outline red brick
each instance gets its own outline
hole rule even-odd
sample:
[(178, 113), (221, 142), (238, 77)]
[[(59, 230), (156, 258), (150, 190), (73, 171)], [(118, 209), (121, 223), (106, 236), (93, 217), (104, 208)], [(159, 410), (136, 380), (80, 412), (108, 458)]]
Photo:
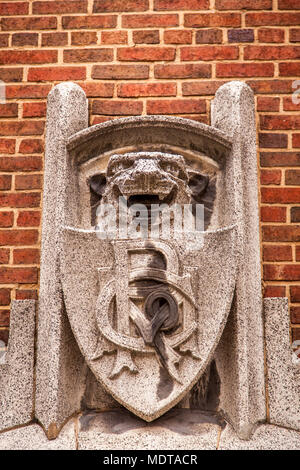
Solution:
[[(33, 81), (37, 82), (46, 81), (54, 81), (77, 80), (84, 80), (86, 77), (86, 68), (84, 67), (38, 67), (36, 68), (30, 68), (28, 74), (28, 81)], [(67, 52), (74, 52), (72, 51), (64, 51)]]
[(169, 64), (167, 65), (156, 65), (154, 69), (155, 78), (170, 78), (174, 79), (179, 78), (207, 78), (211, 77), (211, 65), (207, 64)]
[(11, 31), (26, 30), (24, 31), (33, 30), (43, 30), (56, 29), (57, 25), (57, 19), (54, 17), (36, 17), (28, 16), (30, 17), (16, 18), (3, 18), (1, 22), (2, 31)]
[(291, 261), (293, 260), (292, 251), (292, 247), (288, 245), (264, 245), (263, 248), (263, 260), (266, 261)]
[(261, 208), (261, 221), (264, 222), (286, 222), (286, 207), (274, 206), (264, 206), (262, 207)]
[(33, 2), (32, 9), (33, 14), (52, 14), (73, 13), (87, 13), (87, 0), (69, 0), (59, 1), (55, 1), (39, 1)]
[(262, 202), (267, 203), (287, 203), (285, 204), (294, 203), (300, 203), (300, 188), (261, 188)]
[(284, 42), (285, 35), (285, 31), (283, 29), (271, 28), (263, 28), (258, 30), (258, 38), (259, 42), (266, 43), (279, 43)]
[(291, 316), (291, 323), (295, 324), (300, 323), (300, 306), (291, 306), (290, 310)]
[(68, 33), (64, 32), (55, 32), (51, 33), (42, 33), (42, 47), (48, 47), (63, 46), (68, 44)]
[(39, 156), (25, 156), (23, 157), (0, 157), (0, 171), (12, 172), (17, 171), (37, 171), (42, 169), (42, 158)]
[(0, 241), (1, 245), (13, 246), (17, 246), (32, 245), (36, 244), (38, 240), (38, 234), (39, 236), (38, 230), (32, 230), (23, 229), (19, 230), (0, 230)]
[(123, 84), (119, 85), (118, 90), (118, 96), (122, 97), (157, 96), (176, 96), (176, 83), (154, 83), (142, 84)]
[(20, 144), (19, 151), (19, 153), (25, 154), (38, 153), (43, 153), (44, 149), (44, 145), (42, 140), (38, 139), (23, 139)]
[(39, 207), (40, 203), (40, 194), (36, 192), (34, 193), (18, 193), (20, 194), (12, 193), (0, 193), (0, 207)]
[(154, 10), (170, 10), (174, 11), (185, 10), (204, 10), (209, 9), (209, 0), (154, 0)]
[(224, 82), (218, 81), (204, 81), (202, 80), (198, 82), (195, 81), (191, 82), (186, 82), (182, 84), (182, 92), (183, 96), (191, 96), (196, 95), (194, 96), (205, 95), (214, 95), (219, 87), (224, 84)]
[(300, 28), (290, 29), (289, 32), (289, 41), (292, 42), (300, 42)]
[(101, 48), (96, 49), (86, 48), (87, 49), (73, 50), (64, 50), (64, 62), (70, 63), (75, 62), (93, 62), (91, 63), (98, 62), (108, 62), (113, 60), (113, 49), (109, 48), (105, 48), (101, 49)]
[(40, 258), (40, 254), (38, 249), (22, 248), (24, 249), (15, 249), (13, 252), (13, 264), (39, 264)]
[(44, 122), (40, 121), (31, 121), (12, 121), (0, 122), (0, 135), (6, 136), (13, 135), (39, 135), (43, 134), (44, 130)]
[(124, 115), (141, 115), (143, 106), (142, 102), (134, 101), (124, 101), (98, 100), (94, 100), (92, 107), (92, 111), (94, 114), (109, 115), (115, 115), (119, 116)]
[(281, 80), (275, 79), (273, 80), (250, 80), (246, 82), (252, 89), (256, 94), (279, 94), (286, 93), (290, 94), (292, 86), (292, 80)]
[(33, 267), (28, 268), (2, 267), (0, 270), (0, 283), (21, 283), (26, 284), (37, 283), (38, 279), (38, 272), (37, 268)]
[(238, 47), (234, 46), (197, 46), (195, 47), (183, 47), (181, 50), (181, 60), (186, 61), (201, 60), (205, 61), (206, 60), (222, 60), (237, 59), (239, 55)]
[(300, 134), (292, 134), (292, 144), (293, 148), (300, 148)]
[(296, 130), (300, 129), (300, 116), (290, 115), (261, 115), (260, 118), (260, 125), (261, 129), (270, 130), (283, 130), (296, 129)]
[(51, 85), (8, 85), (6, 88), (6, 94), (7, 98), (12, 99), (12, 98), (16, 99), (21, 98), (46, 98), (49, 93), (51, 89)]
[(30, 290), (22, 289), (16, 291), (16, 300), (24, 300), (29, 299), (36, 300), (38, 299), (37, 292), (36, 290)]
[(299, 25), (300, 19), (300, 13), (293, 13), (285, 12), (287, 13), (267, 12), (258, 12), (256, 13), (248, 13), (245, 15), (246, 21), (246, 26), (284, 26)]
[(300, 246), (296, 246), (296, 261), (300, 261)]
[(115, 28), (117, 24), (117, 16), (115, 15), (97, 16), (94, 15), (90, 16), (67, 16), (62, 18), (62, 25), (64, 29), (94, 29), (111, 28)]
[(192, 31), (188, 30), (168, 30), (164, 32), (164, 40), (165, 44), (191, 44), (192, 42)]
[(272, 0), (250, 0), (252, 1), (246, 0), (216, 0), (215, 4), (215, 8), (218, 10), (272, 10)]
[(0, 104), (0, 117), (17, 117), (18, 115), (18, 104), (16, 103), (8, 103), (6, 104)]
[(263, 241), (278, 242), (300, 242), (300, 227), (296, 225), (269, 225), (262, 227), (262, 237)]
[(13, 2), (15, 3), (9, 2), (4, 2), (0, 3), (0, 15), (2, 16), (17, 15), (27, 15), (29, 11), (29, 3), (27, 2)]
[(135, 12), (148, 10), (149, 4), (149, 0), (95, 0), (93, 7), (93, 13), (114, 12), (124, 12), (133, 11)]
[(300, 207), (298, 206), (294, 206), (296, 207), (291, 207), (290, 211), (291, 215), (291, 222), (294, 223), (299, 223), (300, 221)]
[(144, 79), (149, 78), (149, 66), (145, 65), (96, 65), (92, 67), (92, 79), (109, 79), (113, 80), (120, 79)]
[(172, 100), (149, 100), (147, 103), (147, 114), (173, 114), (206, 113), (206, 104), (205, 100), (201, 99), (198, 100), (194, 99), (176, 99)]
[(38, 33), (17, 33), (12, 35), (12, 46), (28, 46), (32, 45), (33, 46), (37, 46), (38, 44)]
[(11, 211), (0, 211), (0, 227), (10, 227), (13, 225), (14, 217), (14, 213)]
[(33, 64), (48, 63), (52, 63), (57, 62), (57, 51), (51, 50), (20, 50), (22, 51), (10, 50), (9, 54), (5, 51), (0, 51), (0, 64)]
[(84, 90), (87, 96), (90, 97), (112, 97), (113, 95), (114, 89), (114, 85), (115, 84), (111, 83), (86, 82), (79, 85), (84, 89)]
[(300, 286), (290, 286), (290, 296), (291, 302), (300, 302)]
[(9, 175), (0, 175), (0, 190), (7, 190), (11, 189), (11, 176)]
[(8, 249), (0, 248), (0, 264), (8, 264), (9, 262), (10, 250)]
[[(298, 92), (297, 94), (297, 98), (299, 101), (299, 103), (293, 103), (292, 98), (292, 96), (286, 97), (283, 98), (283, 107), (284, 111), (299, 111), (300, 109), (300, 93), (298, 96)], [(300, 92), (300, 90), (299, 89), (299, 94)]]
[(185, 14), (184, 23), (185, 27), (232, 27), (237, 27), (241, 26), (241, 15), (238, 13), (204, 13), (202, 14)]
[(80, 45), (80, 46), (93, 44), (97, 44), (97, 40), (98, 40), (97, 36), (97, 32), (85, 31), (86, 32), (81, 31), (79, 32), (72, 32), (71, 37), (71, 44), (74, 45)]
[(233, 63), (235, 64), (229, 63), (216, 63), (216, 76), (219, 77), (265, 77), (272, 77), (274, 74), (274, 65), (271, 63)]
[(285, 184), (288, 185), (295, 185), (300, 186), (300, 170), (286, 170), (285, 175)]
[(261, 166), (266, 167), (274, 167), (295, 166), (300, 166), (300, 153), (292, 152), (272, 152), (266, 153), (262, 152), (261, 155)]
[(39, 211), (33, 211), (27, 210), (25, 211), (20, 211), (18, 215), (17, 221), (17, 225), (20, 227), (40, 227), (41, 215)]
[(137, 47), (131, 48), (133, 47), (119, 48), (117, 54), (118, 60), (125, 61), (163, 61), (174, 60), (175, 56), (175, 48), (167, 47), (154, 47), (148, 46), (150, 47)]
[(32, 117), (42, 117), (46, 116), (46, 103), (44, 102), (37, 102), (29, 103), (31, 102), (27, 103), (23, 103), (23, 117), (27, 118)]
[(8, 47), (9, 43), (9, 34), (0, 34), (0, 47)]
[(200, 30), (196, 32), (196, 43), (199, 44), (199, 43), (204, 44), (218, 43), (222, 43), (223, 37), (223, 33), (221, 29), (207, 29), (203, 30)]
[(15, 152), (15, 140), (13, 139), (0, 139), (0, 154), (14, 154)]
[(258, 96), (257, 99), (257, 111), (279, 111), (280, 100), (279, 98), (271, 97)]
[(265, 60), (296, 59), (300, 59), (300, 46), (261, 46), (247, 45), (244, 50), (244, 60)]
[(262, 186), (263, 185), (280, 185), (281, 181), (281, 170), (261, 170), (261, 175), (260, 173), (261, 178), (260, 178)]
[(300, 63), (298, 62), (293, 62), (289, 63), (279, 63), (279, 75), (282, 76), (299, 76), (300, 72)]
[(286, 134), (278, 134), (272, 133), (274, 134), (266, 133), (262, 133), (264, 134), (259, 134), (259, 144), (261, 148), (287, 148), (287, 143), (288, 143)]
[(231, 29), (227, 31), (228, 38), (228, 42), (231, 43), (239, 43), (254, 42), (254, 30), (252, 29)]
[(8, 310), (1, 309), (0, 312), (0, 327), (8, 327), (9, 325), (10, 311)]
[(2, 306), (9, 305), (10, 303), (10, 289), (5, 288), (1, 288), (0, 291), (0, 305)]
[(5, 83), (16, 82), (22, 81), (23, 75), (23, 69), (21, 68), (0, 68), (0, 80), (3, 80)]
[(127, 44), (128, 42), (128, 35), (126, 31), (103, 31), (101, 35), (101, 43), (104, 44)]
[(179, 20), (177, 14), (142, 14), (138, 15), (124, 15), (122, 18), (122, 28), (135, 28), (156, 27), (164, 27), (179, 26)]
[(278, 8), (284, 10), (299, 10), (300, 8), (299, 1), (297, 0), (278, 0)]
[(133, 31), (133, 42), (137, 44), (157, 44), (160, 42), (159, 35), (159, 30), (145, 30), (141, 31)]
[(0, 330), (0, 341), (3, 341), (7, 346), (9, 335), (9, 330), (5, 329), (7, 330), (2, 329), (4, 330)]
[(270, 297), (285, 297), (286, 295), (286, 291), (285, 286), (281, 286), (269, 285), (265, 287), (264, 292), (264, 296), (265, 298)]
[(42, 175), (36, 174), (32, 174), (28, 175), (16, 175), (15, 178), (15, 189), (18, 190), (37, 189), (41, 189), (42, 187)]
[(264, 267), (264, 280), (287, 281), (293, 281), (300, 280), (300, 265), (292, 264), (287, 265), (283, 264), (265, 264)]

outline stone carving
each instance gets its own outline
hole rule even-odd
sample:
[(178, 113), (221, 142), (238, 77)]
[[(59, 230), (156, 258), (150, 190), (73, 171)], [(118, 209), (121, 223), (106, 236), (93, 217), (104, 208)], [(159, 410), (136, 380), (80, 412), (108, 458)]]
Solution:
[[(145, 116), (120, 119), (89, 127), (86, 96), (80, 87), (71, 83), (60, 84), (53, 89), (48, 98), (41, 274), (38, 325), (36, 384), (35, 395), (33, 388), (33, 351), (34, 329), (32, 304), (21, 304), (19, 314), (13, 316), (11, 344), (15, 344), (14, 331), (19, 331), (27, 312), (31, 320), (22, 331), (27, 335), (26, 381), (23, 388), (18, 386), (26, 398), (25, 412), (21, 415), (15, 411), (21, 395), (4, 384), (7, 374), (19, 384), (23, 361), (14, 373), (11, 363), (0, 367), (0, 399), (12, 393), (11, 408), (0, 413), (0, 429), (30, 420), (35, 396), (35, 417), (45, 430), (49, 439), (55, 438), (68, 418), (88, 406), (118, 414), (123, 406), (147, 422), (153, 421), (175, 406), (194, 407), (202, 406), (223, 416), (241, 439), (249, 439), (258, 423), (266, 421), (264, 353), (266, 352), (271, 423), (299, 429), (298, 400), (291, 401), (296, 416), (286, 407), (294, 393), (287, 387), (297, 391), (299, 375), (288, 353), (288, 323), (284, 323), (282, 362), (286, 359), (285, 378), (275, 370), (277, 323), (274, 330), (272, 322), (278, 319), (283, 308), (279, 301), (265, 302), (266, 334), (264, 338), (260, 269), (255, 128), (253, 92), (245, 83), (232, 82), (219, 88), (212, 105), (212, 127), (185, 119), (161, 116)], [(169, 236), (162, 230), (162, 216), (159, 210), (150, 214), (150, 208), (159, 204), (171, 207), (189, 204), (187, 221), (198, 220), (197, 204), (204, 204), (205, 230), (181, 234), (172, 211)], [(122, 223), (120, 208), (127, 210), (127, 224), (135, 220), (137, 207), (144, 206), (139, 215), (140, 227), (133, 238), (131, 232), (109, 231), (115, 236), (103, 237), (108, 222)], [(104, 218), (108, 203), (111, 210)]]

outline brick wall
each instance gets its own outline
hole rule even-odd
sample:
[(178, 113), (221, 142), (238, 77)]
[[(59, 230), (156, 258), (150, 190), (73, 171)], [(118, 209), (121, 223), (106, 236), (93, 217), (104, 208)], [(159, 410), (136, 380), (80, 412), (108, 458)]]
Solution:
[(289, 296), (293, 339), (300, 339), (300, 136), (299, 105), (292, 103), (292, 84), (300, 74), (300, 0), (114, 0), (4, 1), (0, 0), (1, 27), (0, 32), (0, 79), (6, 83), (7, 104), (0, 104), (0, 264), (0, 339), (7, 340), (9, 321), (9, 307), (11, 299), (37, 298), (39, 270), (40, 229), (46, 97), (52, 87), (60, 81), (71, 80), (82, 85), (90, 101), (90, 125), (127, 115), (153, 114), (174, 114), (206, 123), (210, 123), (210, 101), (220, 85), (232, 79), (245, 80), (254, 90), (256, 97), (260, 176), (262, 248), (265, 296)]

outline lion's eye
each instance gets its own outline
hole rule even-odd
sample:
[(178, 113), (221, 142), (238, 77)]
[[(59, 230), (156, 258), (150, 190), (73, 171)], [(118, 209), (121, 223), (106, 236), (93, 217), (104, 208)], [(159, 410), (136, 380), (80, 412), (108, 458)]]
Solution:
[(171, 163), (162, 162), (161, 165), (164, 170), (165, 171), (175, 176), (176, 177), (178, 177), (179, 173), (179, 168), (175, 165)]

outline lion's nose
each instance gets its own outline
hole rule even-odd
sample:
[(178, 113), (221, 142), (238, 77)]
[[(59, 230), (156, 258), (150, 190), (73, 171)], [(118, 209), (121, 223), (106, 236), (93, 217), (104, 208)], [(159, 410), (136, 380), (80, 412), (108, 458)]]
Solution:
[(151, 187), (154, 187), (159, 179), (161, 179), (162, 175), (160, 169), (155, 161), (147, 159), (140, 159), (135, 162), (134, 170), (135, 174), (135, 178), (139, 180), (141, 186), (145, 190), (149, 191)]
[(157, 176), (161, 173), (156, 161), (148, 159), (138, 159), (135, 163), (134, 168), (136, 172), (137, 173), (141, 173), (149, 176), (153, 175)]

